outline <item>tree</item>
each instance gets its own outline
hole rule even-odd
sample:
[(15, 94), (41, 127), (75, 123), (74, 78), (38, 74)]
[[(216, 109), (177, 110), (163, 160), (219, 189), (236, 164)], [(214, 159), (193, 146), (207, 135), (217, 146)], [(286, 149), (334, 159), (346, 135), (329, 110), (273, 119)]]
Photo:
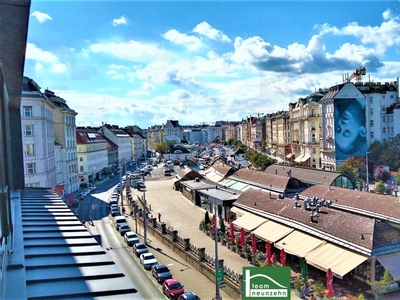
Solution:
[(389, 172), (382, 167), (379, 167), (375, 169), (374, 175), (374, 179), (377, 181), (387, 182), (390, 178), (391, 177)]
[(161, 154), (161, 155), (167, 153), (170, 149), (169, 145), (165, 142), (163, 143), (157, 144), (155, 147), (155, 151)]
[(385, 268), (384, 273), (380, 280), (378, 281), (370, 282), (372, 281), (367, 281), (367, 283), (371, 286), (374, 291), (375, 295), (375, 298), (378, 298), (380, 294), (384, 293), (385, 292), (384, 288), (394, 283), (394, 280), (388, 268)]
[(355, 168), (345, 163), (340, 163), (337, 169), (337, 171), (338, 171), (343, 175), (348, 177), (349, 178), (354, 182), (357, 182), (359, 177), (358, 169)]
[(261, 143), (261, 149), (265, 150), (266, 148), (266, 144), (267, 146), (266, 140), (263, 140)]
[(378, 181), (376, 184), (376, 193), (380, 194), (384, 194), (384, 193), (386, 189), (385, 185), (382, 181)]
[(400, 168), (399, 168), (396, 175), (395, 180), (396, 180), (396, 184), (400, 185)]

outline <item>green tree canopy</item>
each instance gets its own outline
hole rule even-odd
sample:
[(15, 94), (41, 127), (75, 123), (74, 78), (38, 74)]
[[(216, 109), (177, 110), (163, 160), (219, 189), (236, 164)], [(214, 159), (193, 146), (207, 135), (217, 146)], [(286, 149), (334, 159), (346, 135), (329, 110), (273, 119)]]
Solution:
[(353, 182), (357, 182), (359, 177), (359, 173), (357, 168), (351, 166), (346, 164), (347, 163), (342, 163), (338, 165), (337, 171), (351, 179)]
[(380, 194), (384, 194), (384, 193), (386, 189), (385, 185), (382, 181), (378, 181), (376, 184), (376, 193)]
[(164, 142), (164, 143), (157, 144), (155, 147), (155, 151), (161, 154), (164, 154), (169, 152), (170, 148), (168, 144), (169, 143)]
[(372, 143), (369, 149), (368, 159), (373, 162), (381, 164), (386, 165), (393, 169), (397, 169), (400, 168), (400, 133), (396, 136), (388, 139), (382, 142), (376, 140), (374, 143)]

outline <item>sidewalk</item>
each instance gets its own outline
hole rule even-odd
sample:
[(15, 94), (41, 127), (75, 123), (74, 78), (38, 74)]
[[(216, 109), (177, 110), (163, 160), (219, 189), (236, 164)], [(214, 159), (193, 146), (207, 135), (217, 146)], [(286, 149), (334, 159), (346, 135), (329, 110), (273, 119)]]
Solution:
[[(215, 257), (215, 242), (208, 236), (204, 232), (199, 230), (200, 221), (204, 218), (205, 211), (201, 208), (196, 206), (186, 198), (179, 192), (173, 189), (173, 179), (166, 180), (150, 180), (146, 181), (146, 189), (145, 198), (151, 210), (151, 214), (155, 217), (161, 214), (161, 221), (167, 224), (167, 228), (170, 227), (178, 231), (178, 235), (184, 238), (190, 238), (190, 242), (197, 247), (205, 247), (205, 252), (210, 256)], [(232, 251), (218, 242), (218, 258), (224, 260), (224, 265), (239, 274), (242, 274), (242, 268), (245, 266), (252, 266), (245, 258), (241, 258), (238, 254)], [(132, 188), (132, 195), (134, 199), (143, 193)], [(301, 299), (295, 296), (293, 290), (291, 299)], [(230, 297), (226, 295), (223, 299), (229, 299)], [(185, 277), (185, 281), (190, 279)]]

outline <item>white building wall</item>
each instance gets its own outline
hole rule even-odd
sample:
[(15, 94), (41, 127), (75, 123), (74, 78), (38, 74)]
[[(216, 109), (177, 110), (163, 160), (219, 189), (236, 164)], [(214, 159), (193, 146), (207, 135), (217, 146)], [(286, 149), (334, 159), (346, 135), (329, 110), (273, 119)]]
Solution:
[[(56, 185), (56, 167), (54, 145), (54, 129), (53, 112), (54, 106), (42, 95), (38, 92), (23, 92), (21, 100), (21, 120), (23, 144), (24, 158), (25, 183), (27, 187), (46, 187), (54, 190)], [(27, 114), (28, 108), (31, 108), (31, 115)], [(32, 135), (27, 135), (30, 127)], [(33, 153), (27, 149), (32, 147)]]

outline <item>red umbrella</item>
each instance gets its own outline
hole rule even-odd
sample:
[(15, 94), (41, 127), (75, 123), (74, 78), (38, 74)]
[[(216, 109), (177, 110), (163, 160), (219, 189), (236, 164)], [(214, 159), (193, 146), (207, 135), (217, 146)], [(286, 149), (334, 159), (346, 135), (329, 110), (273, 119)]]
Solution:
[(280, 254), (280, 260), (282, 267), (285, 267), (286, 265), (286, 254), (284, 249), (282, 247)]
[(244, 247), (245, 243), (245, 232), (244, 228), (241, 228), (240, 233), (240, 241), (241, 247)]
[(212, 227), (211, 225), (212, 230), (211, 228), (212, 232), (214, 232), (216, 225), (215, 227), (216, 219), (215, 213), (212, 218)]
[(230, 242), (234, 243), (232, 242), (234, 242), (234, 224), (232, 223), (230, 223)]
[(326, 295), (328, 297), (332, 297), (334, 296), (333, 289), (333, 275), (331, 270), (330, 267), (327, 271), (326, 276), (327, 281), (326, 282), (327, 286), (327, 290)]
[(267, 264), (271, 264), (272, 263), (271, 256), (271, 244), (268, 242), (266, 242), (266, 254)]
[(257, 243), (255, 234), (253, 232), (252, 237), (252, 247), (251, 251), (252, 249), (252, 254), (255, 254), (257, 250)]

